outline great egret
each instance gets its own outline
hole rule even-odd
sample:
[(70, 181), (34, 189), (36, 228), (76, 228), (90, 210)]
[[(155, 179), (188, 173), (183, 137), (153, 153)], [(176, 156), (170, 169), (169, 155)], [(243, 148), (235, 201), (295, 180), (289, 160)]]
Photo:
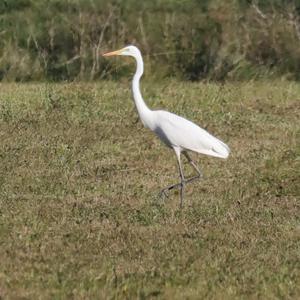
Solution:
[[(185, 184), (193, 181), (201, 177), (202, 175), (200, 171), (189, 155), (187, 151), (191, 151), (225, 159), (228, 157), (230, 150), (226, 144), (192, 122), (175, 114), (161, 110), (150, 110), (143, 100), (139, 86), (139, 82), (143, 72), (143, 61), (140, 50), (134, 46), (130, 45), (119, 50), (103, 54), (106, 57), (115, 55), (130, 56), (134, 57), (137, 64), (137, 68), (132, 83), (132, 88), (133, 96), (138, 113), (143, 125), (153, 131), (168, 147), (172, 148), (175, 152), (178, 164), (180, 176), (180, 183), (174, 184), (165, 188), (161, 191), (161, 195), (166, 195), (166, 192), (176, 188), (180, 188), (180, 206), (183, 206), (183, 192)], [(184, 176), (180, 158), (182, 152), (198, 175), (187, 179)]]

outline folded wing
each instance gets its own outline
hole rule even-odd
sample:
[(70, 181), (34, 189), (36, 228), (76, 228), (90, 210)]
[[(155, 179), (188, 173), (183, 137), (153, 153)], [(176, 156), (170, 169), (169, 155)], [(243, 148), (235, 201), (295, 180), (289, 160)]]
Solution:
[(157, 135), (161, 138), (161, 140), (171, 147), (178, 147), (184, 150), (189, 150), (200, 153), (216, 157), (227, 158), (230, 152), (229, 147), (223, 142), (192, 122), (184, 118), (169, 112), (165, 111), (156, 111), (156, 118), (160, 122), (155, 122), (155, 126), (154, 130)]

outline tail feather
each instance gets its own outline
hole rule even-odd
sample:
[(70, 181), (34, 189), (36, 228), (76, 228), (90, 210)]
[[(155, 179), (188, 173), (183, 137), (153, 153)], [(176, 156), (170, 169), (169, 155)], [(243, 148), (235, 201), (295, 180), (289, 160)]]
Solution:
[(229, 155), (230, 151), (230, 148), (225, 143), (220, 140), (216, 138), (217, 144), (216, 142), (212, 149), (215, 153), (217, 153), (219, 157), (224, 158), (226, 159)]

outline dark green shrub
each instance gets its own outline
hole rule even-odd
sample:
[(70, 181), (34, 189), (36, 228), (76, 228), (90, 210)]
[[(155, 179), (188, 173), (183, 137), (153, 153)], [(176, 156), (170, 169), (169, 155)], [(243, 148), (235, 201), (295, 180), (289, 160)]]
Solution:
[(288, 75), (289, 78), (298, 79), (298, 71), (300, 64), (300, 20), (299, 11), (300, 3), (286, 4), (286, 1), (212, 0), (192, 0), (188, 1), (170, 0), (138, 1), (70, 0), (66, 1), (50, 0), (31, 1), (27, 0), (7, 0), (0, 3), (0, 78), (4, 80), (71, 80), (78, 79), (91, 80), (99, 78), (106, 78), (128, 73), (127, 66), (119, 67), (127, 63), (119, 60), (105, 60), (100, 56), (101, 52), (118, 48), (130, 43), (137, 44), (142, 50), (146, 63), (155, 64), (155, 68), (151, 68), (152, 73), (156, 71), (159, 76), (176, 76), (190, 80), (197, 80), (208, 78), (217, 80), (232, 79), (247, 79), (259, 76), (275, 76)]

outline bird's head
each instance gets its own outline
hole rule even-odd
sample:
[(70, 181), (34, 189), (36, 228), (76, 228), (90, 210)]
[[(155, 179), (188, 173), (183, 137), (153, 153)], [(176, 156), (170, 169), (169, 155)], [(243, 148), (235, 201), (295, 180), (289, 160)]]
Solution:
[(114, 56), (118, 55), (127, 56), (137, 57), (137, 56), (141, 55), (140, 50), (136, 47), (132, 45), (129, 45), (119, 50), (102, 54), (102, 56)]

